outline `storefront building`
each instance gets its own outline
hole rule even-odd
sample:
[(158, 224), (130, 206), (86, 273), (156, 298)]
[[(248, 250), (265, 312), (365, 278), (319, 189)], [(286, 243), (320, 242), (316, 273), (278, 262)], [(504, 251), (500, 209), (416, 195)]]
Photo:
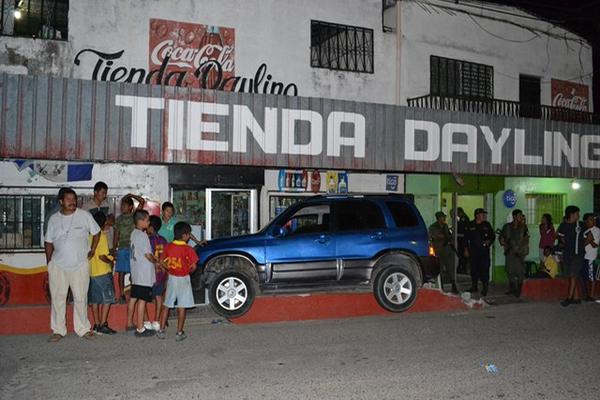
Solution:
[[(16, 7), (3, 8), (2, 43), (8, 51), (0, 55), (0, 147), (1, 269), (3, 283), (0, 304), (44, 304), (45, 264), (41, 247), (44, 217), (59, 186), (71, 185), (87, 196), (98, 179), (106, 182), (117, 213), (119, 197), (133, 191), (156, 203), (172, 200), (180, 217), (190, 222), (199, 236), (209, 239), (257, 231), (285, 207), (306, 196), (328, 193), (412, 193), (427, 223), (436, 210), (462, 206), (468, 210), (484, 204), (497, 227), (509, 214), (501, 199), (508, 188), (516, 192), (516, 206), (527, 210), (529, 222), (534, 221), (542, 208), (528, 205), (549, 204), (556, 210), (573, 202), (585, 210), (592, 210), (592, 186), (600, 167), (600, 138), (587, 89), (591, 82), (590, 48), (578, 38), (560, 28), (518, 46), (481, 33), (469, 14), (432, 14), (410, 1), (394, 3), (377, 1), (239, 2), (235, 8), (218, 1), (204, 1), (201, 8), (192, 0), (178, 0), (176, 5), (154, 2), (141, 9), (128, 2), (56, 1), (52, 17), (37, 8), (23, 9), (47, 22), (11, 18)], [(530, 31), (496, 21), (486, 28), (519, 42)], [(529, 19), (536, 31), (548, 30), (549, 23)], [(574, 178), (582, 184), (579, 192), (568, 190)], [(530, 57), (548, 48), (551, 58)], [(495, 265), (502, 265), (501, 251), (495, 251)], [(428, 7), (447, 7), (448, 2), (432, 2)], [(564, 42), (580, 43), (575, 51)]]

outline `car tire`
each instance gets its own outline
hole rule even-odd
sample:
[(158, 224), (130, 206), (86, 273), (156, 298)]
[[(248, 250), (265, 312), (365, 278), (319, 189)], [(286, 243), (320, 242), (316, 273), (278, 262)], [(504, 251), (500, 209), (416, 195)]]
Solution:
[(402, 266), (394, 265), (384, 268), (378, 273), (373, 286), (374, 295), (378, 303), (385, 309), (392, 312), (402, 312), (407, 310), (414, 304), (417, 294), (417, 286), (415, 278), (408, 268)]
[(217, 274), (214, 278), (209, 288), (209, 297), (210, 303), (215, 312), (224, 317), (229, 318), (239, 317), (245, 314), (251, 307), (255, 296), (255, 282), (245, 274), (238, 271), (226, 270)]

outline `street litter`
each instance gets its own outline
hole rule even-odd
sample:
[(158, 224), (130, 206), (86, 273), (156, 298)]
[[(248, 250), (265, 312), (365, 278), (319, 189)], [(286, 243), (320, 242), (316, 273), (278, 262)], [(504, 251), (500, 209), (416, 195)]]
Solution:
[(488, 373), (496, 374), (499, 372), (497, 367), (493, 364), (486, 364), (482, 363), (481, 366), (483, 366)]

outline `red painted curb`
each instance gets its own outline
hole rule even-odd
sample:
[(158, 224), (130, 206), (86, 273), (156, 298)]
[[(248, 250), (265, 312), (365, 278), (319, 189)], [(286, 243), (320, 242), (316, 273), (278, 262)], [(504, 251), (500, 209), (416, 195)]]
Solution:
[(547, 301), (557, 301), (567, 297), (568, 285), (568, 279), (560, 278), (554, 279), (528, 279), (524, 281), (522, 289), (522, 297), (529, 300), (546, 302)]
[[(5, 322), (0, 325), (0, 335), (44, 334), (50, 334), (50, 306), (11, 306), (0, 308), (0, 321)], [(111, 307), (108, 323), (110, 327), (116, 330), (121, 331), (125, 329), (127, 320), (127, 305), (116, 304)], [(73, 332), (72, 315), (72, 305), (67, 305), (67, 332)], [(87, 317), (92, 321), (92, 315), (90, 310)], [(149, 312), (154, 309), (151, 306)]]
[[(256, 298), (249, 312), (239, 318), (231, 319), (232, 323), (241, 324), (309, 320), (334, 319), (378, 315), (393, 315), (393, 314), (379, 306), (372, 293), (333, 293), (331, 294), (292, 295), (281, 295), (261, 296)], [(445, 295), (438, 290), (429, 289), (420, 289), (415, 303), (409, 312), (456, 311), (469, 309), (458, 296)]]
[[(238, 324), (328, 319), (336, 319), (376, 315), (394, 315), (379, 306), (374, 297), (371, 293), (334, 293), (330, 294), (258, 296), (248, 314), (231, 321)], [(0, 308), (0, 320), (9, 322), (0, 325), (0, 335), (41, 334), (50, 334), (50, 306), (10, 306)], [(458, 296), (445, 295), (437, 290), (427, 289), (420, 289), (415, 305), (407, 312), (455, 311), (469, 309)], [(126, 305), (115, 304), (111, 308), (109, 319), (109, 325), (114, 329), (120, 331), (124, 330), (126, 325), (127, 309)], [(70, 304), (67, 308), (67, 328), (69, 332), (73, 332), (72, 321), (72, 307)], [(153, 306), (148, 310), (153, 315)], [(91, 322), (91, 311), (89, 317)]]

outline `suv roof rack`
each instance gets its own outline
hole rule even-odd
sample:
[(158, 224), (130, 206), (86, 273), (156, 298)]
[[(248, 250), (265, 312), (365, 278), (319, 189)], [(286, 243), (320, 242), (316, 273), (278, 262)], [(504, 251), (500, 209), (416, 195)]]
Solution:
[(307, 200), (319, 199), (352, 198), (378, 197), (382, 198), (387, 197), (392, 198), (396, 198), (408, 201), (414, 204), (414, 194), (410, 193), (380, 193), (382, 194), (374, 193), (370, 194), (358, 193), (348, 193), (344, 194), (320, 194), (309, 197)]

